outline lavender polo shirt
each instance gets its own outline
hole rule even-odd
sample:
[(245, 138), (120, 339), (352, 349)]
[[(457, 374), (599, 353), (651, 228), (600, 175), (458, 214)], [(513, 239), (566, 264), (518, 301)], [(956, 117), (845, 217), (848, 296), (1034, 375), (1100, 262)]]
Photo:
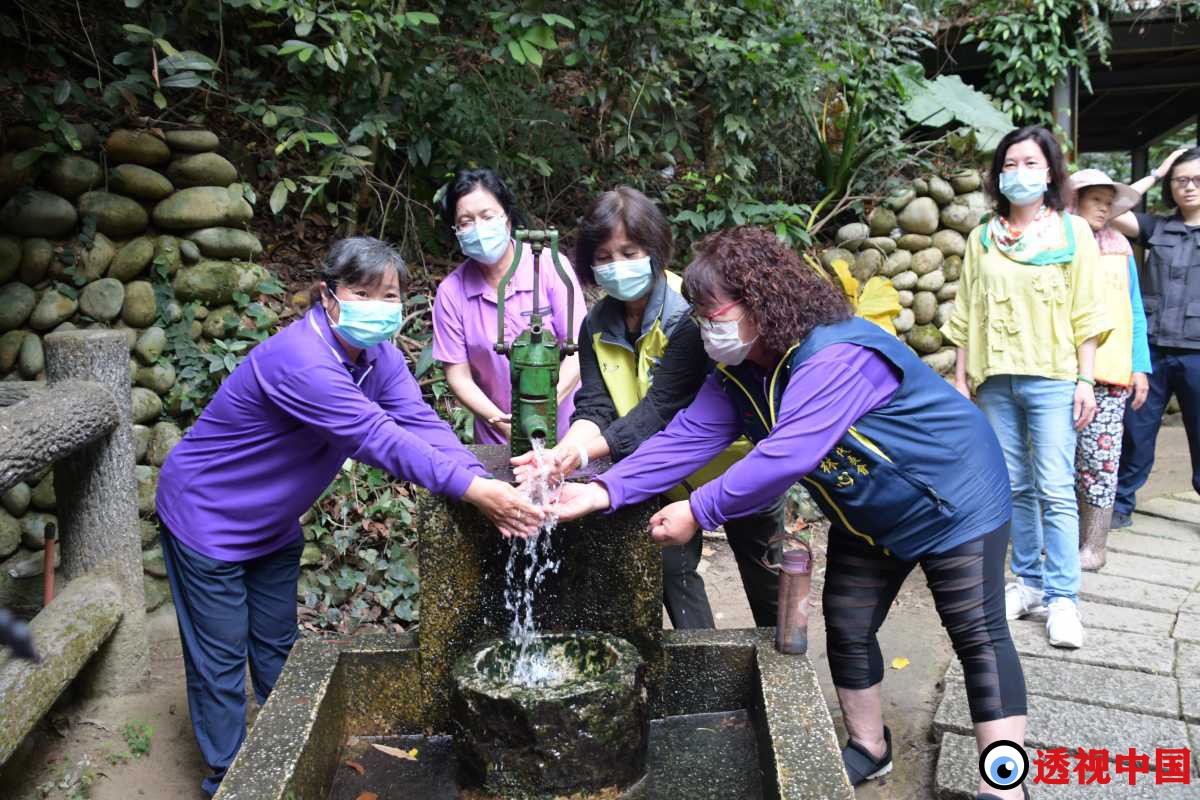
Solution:
[[(769, 507), (796, 482), (812, 471), (860, 417), (888, 403), (899, 387), (899, 377), (886, 358), (872, 350), (852, 343), (839, 343), (824, 348), (793, 370), (782, 395), (776, 423), (769, 435), (719, 477), (698, 488), (689, 496), (692, 513), (703, 530), (712, 530), (730, 519), (746, 516)], [(669, 425), (597, 479), (608, 489), (612, 509), (642, 501), (670, 489), (723, 450), (744, 432), (739, 413), (714, 373), (708, 377), (690, 406), (677, 414)], [(763, 381), (769, 381), (769, 374), (762, 372)]]
[(324, 310), (317, 305), (306, 315), (253, 349), (245, 361), (226, 379), (195, 425), (171, 452), (160, 474), (156, 506), (161, 520), (181, 543), (209, 558), (232, 562), (246, 561), (276, 551), (300, 535), (299, 517), (316, 501), (348, 458), (375, 466), (441, 494), (460, 499), (474, 477), (487, 471), (427, 404), (400, 351), (389, 342), (366, 349), (353, 364), (330, 329)]
[[(433, 358), (447, 364), (469, 363), (475, 383), (504, 413), (511, 413), (511, 381), (508, 358), (493, 351), (497, 330), (497, 291), (487, 284), (481, 267), (471, 258), (461, 264), (439, 284), (433, 309)], [(520, 265), (506, 289), (505, 304), (505, 337), (508, 344), (528, 328), (533, 306), (533, 256), (530, 248), (524, 246)], [(543, 320), (562, 341), (567, 335), (567, 305), (571, 294), (556, 272), (548, 252), (543, 252), (541, 261), (540, 292), (546, 304), (541, 310)], [(506, 441), (502, 433), (488, 425), (484, 419), (475, 417), (475, 442), (500, 444)], [(577, 385), (557, 408), (558, 438), (562, 438), (569, 427)], [(587, 311), (578, 281), (574, 281), (574, 329), (570, 334), (576, 338)], [(565, 256), (560, 256), (567, 271), (573, 269)]]

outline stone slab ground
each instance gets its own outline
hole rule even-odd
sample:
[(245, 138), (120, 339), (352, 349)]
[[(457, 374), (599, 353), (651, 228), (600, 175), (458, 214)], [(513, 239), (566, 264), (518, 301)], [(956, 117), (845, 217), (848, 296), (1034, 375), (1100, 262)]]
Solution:
[[(1200, 796), (1200, 653), (1200, 505), (1192, 492), (1151, 499), (1138, 507), (1132, 528), (1114, 534), (1108, 562), (1101, 572), (1084, 574), (1080, 608), (1085, 628), (1084, 648), (1066, 651), (1047, 645), (1043, 621), (1024, 620), (1009, 624), (1026, 676), (1029, 710), (1026, 750), (1034, 761), (1039, 748), (1105, 748), (1112, 758), (1132, 747), (1149, 756), (1153, 768), (1155, 748), (1191, 748), (1194, 754), (1191, 785), (1156, 784), (1153, 773), (1130, 786), (1126, 777), (1113, 774), (1110, 785), (1083, 787), (1074, 778), (1068, 786), (1029, 784), (1038, 800), (1087, 797), (1122, 798), (1192, 798)], [(942, 800), (976, 797), (978, 765), (961, 669), (954, 661), (945, 674), (945, 692), (934, 719), (934, 735), (941, 740), (936, 777), (936, 797)]]

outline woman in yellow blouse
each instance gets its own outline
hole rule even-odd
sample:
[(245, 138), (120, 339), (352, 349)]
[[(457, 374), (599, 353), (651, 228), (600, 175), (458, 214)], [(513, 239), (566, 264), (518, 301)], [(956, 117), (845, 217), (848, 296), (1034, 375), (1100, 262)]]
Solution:
[(957, 348), (955, 386), (968, 398), (972, 391), (1002, 444), (1013, 495), (1012, 568), (1017, 580), (1005, 586), (1008, 619), (1045, 614), (1050, 645), (1074, 648), (1082, 646), (1082, 626), (1076, 605), (1080, 579), (1078, 511), (1074, 490), (1074, 463), (1077, 432), (1088, 425), (1096, 411), (1093, 365), (1097, 344), (1109, 329), (1094, 280), (1099, 260), (1099, 250), (1087, 221), (1064, 211), (1069, 197), (1065, 160), (1057, 142), (1045, 128), (1027, 125), (1005, 136), (996, 149), (988, 184), (997, 212), (969, 234), (955, 311), (942, 332)]

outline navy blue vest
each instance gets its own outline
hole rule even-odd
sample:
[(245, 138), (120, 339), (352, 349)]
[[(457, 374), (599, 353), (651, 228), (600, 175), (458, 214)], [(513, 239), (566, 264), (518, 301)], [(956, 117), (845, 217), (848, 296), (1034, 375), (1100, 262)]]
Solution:
[(723, 388), (741, 413), (745, 433), (754, 443), (768, 437), (792, 371), (823, 348), (842, 342), (871, 348), (889, 361), (902, 378), (891, 401), (859, 418), (803, 481), (834, 527), (859, 536), (905, 560), (914, 560), (925, 554), (943, 552), (999, 528), (1011, 515), (1010, 485), (999, 442), (982, 413), (893, 336), (867, 320), (854, 319), (817, 327), (787, 354), (770, 377), (769, 392), (751, 364), (721, 368)]

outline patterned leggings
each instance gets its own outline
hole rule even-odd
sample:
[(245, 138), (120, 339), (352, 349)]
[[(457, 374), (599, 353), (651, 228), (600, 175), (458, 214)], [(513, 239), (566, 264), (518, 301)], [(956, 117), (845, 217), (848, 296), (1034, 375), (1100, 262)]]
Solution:
[(922, 555), (918, 561), (900, 561), (836, 526), (830, 527), (823, 600), (827, 642), (827, 657), (835, 687), (864, 690), (881, 682), (884, 675), (883, 659), (876, 634), (883, 623), (904, 580), (918, 563), (923, 570), (940, 618), (963, 667), (971, 719), (977, 723), (1026, 714), (1026, 694), (1022, 668), (1005, 619), (1004, 567), (1009, 535), (1007, 523), (1001, 528), (941, 553)]
[(1130, 393), (1128, 388), (1098, 382), (1094, 388), (1097, 405), (1097, 412), (1093, 420), (1078, 436), (1075, 461), (1077, 493), (1089, 504), (1101, 508), (1113, 507), (1117, 486), (1118, 466), (1120, 462), (1125, 406)]

